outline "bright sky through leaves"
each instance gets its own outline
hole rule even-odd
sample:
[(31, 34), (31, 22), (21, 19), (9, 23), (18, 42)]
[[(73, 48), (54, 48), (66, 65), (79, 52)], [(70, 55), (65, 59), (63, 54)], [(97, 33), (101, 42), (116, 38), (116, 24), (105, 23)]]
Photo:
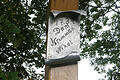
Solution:
[(90, 61), (88, 59), (84, 59), (78, 62), (78, 80), (99, 80), (100, 78), (104, 78), (104, 74), (98, 74), (98, 72), (94, 70), (95, 69), (91, 66), (90, 65)]

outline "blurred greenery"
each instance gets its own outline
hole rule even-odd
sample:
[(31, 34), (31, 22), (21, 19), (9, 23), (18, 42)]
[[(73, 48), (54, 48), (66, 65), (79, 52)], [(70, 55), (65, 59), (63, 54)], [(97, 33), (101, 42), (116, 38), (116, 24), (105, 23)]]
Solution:
[[(43, 54), (47, 53), (46, 52), (46, 33), (47, 29), (46, 25), (47, 21), (46, 18), (48, 10), (47, 11), (48, 4), (48, 0), (0, 0), (0, 80), (21, 80), (25, 79), (30, 80), (37, 80), (44, 79), (44, 74), (40, 74), (36, 73), (33, 67), (34, 66), (37, 68), (43, 68), (44, 64), (44, 59)], [(80, 57), (83, 58), (89, 58), (91, 61), (91, 65), (93, 65), (95, 70), (96, 70), (100, 73), (106, 73), (105, 79), (106, 78), (109, 80), (120, 80), (120, 49), (120, 34), (119, 36), (120, 30), (120, 5), (119, 7), (120, 1), (118, 0), (79, 0), (79, 9), (82, 10), (86, 11), (87, 15), (88, 16), (85, 16), (81, 15), (80, 28), (81, 33), (80, 35), (81, 39), (80, 42), (81, 48), (81, 52)], [(112, 68), (107, 69), (107, 71), (105, 67), (108, 65), (112, 65)]]
[[(105, 78), (100, 80), (108, 79), (106, 80), (120, 80), (120, 1), (118, 0), (86, 0), (88, 1), (78, 0), (82, 2), (80, 2), (80, 9), (84, 10), (87, 12), (87, 16), (81, 18), (80, 24), (81, 32), (81, 58), (89, 58), (91, 62), (91, 65), (95, 67), (93, 68), (98, 71), (100, 73), (106, 73)], [(108, 66), (110, 67), (107, 67)]]
[(46, 24), (46, 16), (47, 4), (48, 4), (47, 0), (30, 0), (32, 1), (26, 0), (0, 0), (0, 80), (14, 80), (27, 79), (38, 80), (41, 78), (43, 78), (43, 75), (39, 74), (38, 75), (32, 67), (33, 65), (37, 68), (43, 68), (44, 64), (44, 59), (43, 54), (45, 54), (46, 48), (45, 42), (46, 30), (45, 22)]

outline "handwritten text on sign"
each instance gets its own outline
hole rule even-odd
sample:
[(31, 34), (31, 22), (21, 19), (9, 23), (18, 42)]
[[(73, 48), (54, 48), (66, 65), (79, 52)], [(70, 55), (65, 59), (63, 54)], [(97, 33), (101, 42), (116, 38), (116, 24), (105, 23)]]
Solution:
[(50, 59), (55, 59), (64, 57), (74, 52), (77, 53), (79, 53), (80, 37), (80, 27), (78, 22), (67, 17), (61, 17), (63, 18), (58, 18), (54, 21), (51, 24), (49, 20), (48, 34), (48, 38), (47, 51), (47, 58)]

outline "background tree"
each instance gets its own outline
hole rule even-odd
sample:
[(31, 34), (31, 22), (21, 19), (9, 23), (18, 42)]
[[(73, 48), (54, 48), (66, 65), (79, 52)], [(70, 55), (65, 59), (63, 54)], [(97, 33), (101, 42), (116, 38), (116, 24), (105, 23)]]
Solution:
[[(82, 18), (80, 28), (81, 26), (81, 53), (82, 51), (81, 57), (89, 57), (91, 61), (91, 65), (93, 65), (95, 69), (96, 70), (100, 73), (106, 73), (106, 76), (108, 80), (120, 80), (120, 34), (120, 1), (118, 0), (91, 0), (83, 1), (85, 0), (80, 0), (80, 9), (84, 10), (87, 12), (87, 16), (81, 16)], [(111, 65), (111, 68), (106, 67), (109, 65)]]
[[(46, 31), (46, 27), (45, 23), (46, 23), (45, 17), (47, 12), (48, 0), (30, 0), (32, 1), (26, 0), (0, 0), (0, 78), (4, 80), (11, 80), (11, 78), (14, 80), (27, 78), (28, 79), (37, 80), (41, 79), (37, 77), (42, 76), (41, 74), (36, 74), (34, 69), (31, 67), (34, 65), (38, 68), (43, 67), (44, 65), (44, 57), (41, 55), (45, 53), (46, 48), (45, 41)], [(79, 0), (79, 9), (82, 10), (86, 11), (87, 15), (88, 16), (81, 16), (80, 26), (81, 30), (81, 54), (81, 58), (84, 57), (89, 57), (91, 61), (91, 65), (93, 65), (95, 69), (96, 70), (101, 73), (105, 73), (108, 78), (108, 80), (120, 80), (120, 76), (119, 78), (120, 72), (120, 59), (119, 54), (120, 40), (119, 35), (120, 29), (119, 25), (120, 25), (119, 21), (120, 15), (119, 7), (120, 1), (118, 0)], [(104, 66), (111, 64), (112, 64), (112, 68), (106, 70)], [(105, 30), (103, 30), (107, 28), (109, 29)]]
[[(45, 53), (45, 37), (46, 33), (45, 20), (47, 4), (47, 0), (31, 0), (31, 2), (28, 0), (0, 0), (0, 80), (10, 80), (23, 79), (25, 78), (35, 80), (39, 79), (41, 78), (37, 78), (43, 76), (40, 74), (36, 74), (34, 69), (31, 67), (34, 65), (38, 68), (43, 67), (44, 65), (44, 57), (41, 55)], [(14, 79), (11, 78), (13, 77)], [(10, 75), (10, 79), (9, 77)], [(27, 67), (24, 67), (25, 66)], [(27, 69), (28, 68), (30, 69)]]

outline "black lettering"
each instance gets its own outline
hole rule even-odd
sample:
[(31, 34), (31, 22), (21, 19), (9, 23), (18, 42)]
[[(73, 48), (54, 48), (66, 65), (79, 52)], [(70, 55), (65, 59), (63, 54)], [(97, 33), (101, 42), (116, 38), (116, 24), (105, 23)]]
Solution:
[(67, 46), (70, 46), (70, 43), (68, 41)]
[(56, 35), (60, 33), (60, 29), (59, 28), (55, 28), (54, 27), (53, 32), (55, 32), (55, 36)]
[(68, 41), (72, 44), (73, 44), (71, 40)]
[(65, 33), (65, 37), (66, 36), (72, 32), (73, 31), (69, 29), (68, 32)]
[(62, 26), (63, 24), (63, 19), (61, 17), (60, 22)]
[(66, 49), (67, 46), (63, 44), (63, 45)]
[(61, 39), (56, 39), (56, 43), (59, 44), (60, 40)]
[(65, 18), (67, 19), (66, 23), (68, 26), (69, 22), (69, 18)]
[(63, 40), (61, 39), (65, 38), (64, 34), (60, 39)]
[(51, 37), (50, 39), (52, 43), (51, 46), (57, 45), (56, 41), (55, 43), (56, 38), (52, 39)]
[(63, 49), (62, 45), (57, 48), (60, 53)]
[(61, 27), (61, 31), (64, 31), (64, 27)]
[(57, 50), (56, 51), (59, 55), (59, 51)]
[(65, 28), (66, 29), (70, 27), (68, 24), (64, 26)]

